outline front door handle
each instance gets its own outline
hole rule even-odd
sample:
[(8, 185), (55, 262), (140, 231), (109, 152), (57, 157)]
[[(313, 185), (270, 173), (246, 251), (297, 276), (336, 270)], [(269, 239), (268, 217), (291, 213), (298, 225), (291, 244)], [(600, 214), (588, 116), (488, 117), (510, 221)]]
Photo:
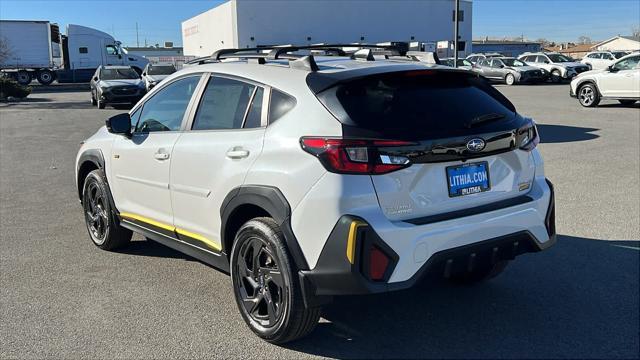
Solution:
[(168, 152), (167, 154), (164, 149), (160, 149), (154, 154), (154, 158), (158, 160), (165, 160), (169, 159), (170, 156)]
[(239, 159), (246, 158), (249, 156), (250, 152), (247, 150), (241, 147), (233, 147), (227, 151), (226, 156), (231, 159)]

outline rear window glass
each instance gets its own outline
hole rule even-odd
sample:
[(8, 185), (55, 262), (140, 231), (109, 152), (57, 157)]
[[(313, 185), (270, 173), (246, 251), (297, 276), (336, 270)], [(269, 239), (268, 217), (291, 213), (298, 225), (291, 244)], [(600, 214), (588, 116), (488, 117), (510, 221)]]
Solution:
[[(498, 123), (508, 122), (515, 116), (515, 108), (507, 99), (484, 80), (476, 76), (465, 73), (427, 70), (376, 75), (346, 82), (318, 95), (322, 102), (345, 124), (369, 131), (386, 138), (423, 140), (477, 133), (477, 127), (491, 127)], [(476, 123), (470, 128), (471, 120), (488, 116), (502, 118), (481, 124)], [(343, 109), (334, 109), (339, 105)]]

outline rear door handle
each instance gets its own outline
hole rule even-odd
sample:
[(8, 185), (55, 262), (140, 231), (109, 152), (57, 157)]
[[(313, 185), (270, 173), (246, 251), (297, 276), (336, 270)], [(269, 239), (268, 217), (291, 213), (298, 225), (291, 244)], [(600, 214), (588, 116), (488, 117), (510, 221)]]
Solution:
[(241, 147), (233, 147), (227, 151), (226, 156), (231, 159), (240, 159), (248, 157), (250, 153), (249, 151)]
[(166, 153), (164, 149), (158, 149), (158, 151), (154, 154), (154, 158), (158, 160), (165, 160), (169, 159), (170, 155), (169, 153)]

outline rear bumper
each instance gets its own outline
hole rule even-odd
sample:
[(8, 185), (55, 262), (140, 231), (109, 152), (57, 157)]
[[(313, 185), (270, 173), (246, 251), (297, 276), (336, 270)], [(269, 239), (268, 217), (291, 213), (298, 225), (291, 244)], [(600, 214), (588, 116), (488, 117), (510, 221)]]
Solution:
[[(533, 197), (529, 202), (484, 213), (425, 225), (399, 224), (392, 235), (383, 225), (380, 231), (361, 217), (348, 215), (341, 217), (331, 233), (314, 268), (300, 271), (299, 276), (307, 306), (313, 306), (330, 300), (331, 296), (379, 293), (404, 289), (411, 287), (422, 279), (429, 277), (448, 277), (453, 274), (472, 270), (477, 266), (483, 266), (503, 260), (510, 260), (521, 254), (541, 251), (551, 246), (556, 242), (554, 193), (552, 184), (547, 180), (541, 178), (541, 189), (533, 189), (529, 196)], [(383, 251), (387, 255), (389, 263), (381, 281), (372, 281), (369, 275), (370, 261), (368, 255), (373, 247)], [(353, 264), (347, 257), (349, 237), (353, 220), (366, 224), (357, 229)], [(540, 205), (544, 211), (539, 213)]]

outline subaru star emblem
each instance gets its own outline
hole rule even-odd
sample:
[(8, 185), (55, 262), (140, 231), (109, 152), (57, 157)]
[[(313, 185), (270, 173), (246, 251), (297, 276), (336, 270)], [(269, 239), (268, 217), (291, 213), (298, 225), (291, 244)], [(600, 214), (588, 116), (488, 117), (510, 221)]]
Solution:
[(482, 139), (478, 138), (474, 138), (474, 139), (469, 140), (466, 145), (467, 149), (472, 152), (478, 152), (482, 151), (485, 147), (485, 141)]

